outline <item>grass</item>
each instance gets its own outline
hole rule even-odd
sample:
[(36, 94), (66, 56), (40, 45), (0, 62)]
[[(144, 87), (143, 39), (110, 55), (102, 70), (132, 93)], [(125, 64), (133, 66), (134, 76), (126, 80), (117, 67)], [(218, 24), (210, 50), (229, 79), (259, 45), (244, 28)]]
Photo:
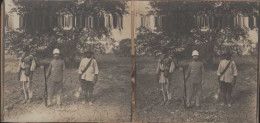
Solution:
[(47, 108), (43, 106), (43, 102), (42, 98), (44, 90), (44, 82), (43, 69), (39, 68), (34, 72), (33, 83), (34, 97), (32, 103), (24, 105), (19, 102), (23, 99), (22, 83), (16, 80), (16, 69), (18, 60), (14, 57), (7, 54), (5, 58), (4, 99), (4, 104), (5, 110), (4, 114), (5, 121), (20, 122), (53, 121), (64, 121), (64, 122), (68, 121), (72, 122), (77, 121), (77, 122), (96, 121), (100, 122), (105, 121), (130, 121), (131, 117), (131, 57), (117, 57), (111, 54), (109, 55), (103, 55), (96, 58), (98, 63), (99, 71), (99, 78), (98, 82), (95, 87), (94, 92), (94, 96), (96, 100), (93, 106), (83, 105), (80, 103), (81, 101), (76, 99), (73, 94), (78, 88), (78, 75), (77, 71), (78, 67), (66, 67), (65, 78), (66, 80), (63, 87), (62, 101), (63, 105), (62, 109), (51, 108)]
[[(157, 60), (153, 58), (149, 57), (140, 57), (136, 58), (136, 101), (137, 121), (155, 121), (178, 122), (187, 122), (191, 121), (196, 122), (255, 122), (256, 117), (256, 104), (257, 88), (256, 75), (257, 71), (256, 66), (257, 66), (256, 59), (248, 56), (248, 57), (233, 58), (237, 65), (239, 75), (238, 76), (237, 85), (234, 87), (232, 95), (233, 97), (233, 106), (230, 108), (226, 107), (222, 107), (213, 99), (213, 95), (217, 88), (217, 77), (216, 73), (219, 60), (214, 61), (213, 65), (205, 65), (205, 70), (206, 78), (204, 86), (203, 84), (202, 106), (202, 110), (189, 109), (191, 110), (185, 110), (183, 107), (183, 85), (182, 83), (183, 79), (182, 70), (176, 70), (173, 75), (173, 79), (171, 82), (171, 88), (173, 95), (173, 100), (171, 104), (167, 106), (159, 106), (158, 104), (162, 101), (162, 97), (160, 91), (160, 86), (155, 77), (155, 71), (157, 64)], [(180, 61), (184, 63), (188, 61)]]

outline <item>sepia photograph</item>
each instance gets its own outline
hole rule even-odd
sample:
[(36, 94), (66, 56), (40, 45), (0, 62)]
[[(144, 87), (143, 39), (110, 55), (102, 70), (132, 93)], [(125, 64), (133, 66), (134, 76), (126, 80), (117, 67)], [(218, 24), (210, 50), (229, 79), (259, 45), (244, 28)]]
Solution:
[(1, 26), (3, 39), (1, 43), (1, 77), (1, 121), (6, 122), (171, 122), (175, 123), (192, 122), (254, 123), (259, 122), (259, 77), (259, 34), (260, 2), (218, 1), (195, 1), (165, 0), (24, 0), (5, 0), (1, 14), (2, 19)]
[(136, 121), (143, 122), (174, 122), (178, 123), (185, 122), (222, 122), (235, 123), (239, 122), (248, 123), (253, 123), (258, 122), (258, 109), (257, 78), (258, 58), (259, 10), (259, 2), (189, 2), (157, 1), (135, 1), (135, 53), (136, 72), (135, 97)]
[(132, 87), (131, 82), (131, 1), (80, 0), (5, 0), (4, 27), (4, 62), (3, 101), (3, 110), (1, 119), (5, 122), (131, 122), (131, 91)]

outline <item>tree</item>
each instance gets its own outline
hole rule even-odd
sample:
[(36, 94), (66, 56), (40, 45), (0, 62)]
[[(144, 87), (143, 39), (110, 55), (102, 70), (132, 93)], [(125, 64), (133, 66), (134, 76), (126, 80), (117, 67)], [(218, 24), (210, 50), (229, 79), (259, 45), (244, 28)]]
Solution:
[[(48, 1), (36, 0), (38, 1), (30, 0), (13, 0), (15, 7), (11, 12), (15, 12), (21, 15), (26, 16), (37, 15), (36, 18), (31, 18), (24, 20), (23, 25), (27, 25), (26, 28), (24, 26), (16, 31), (14, 30), (7, 32), (6, 37), (7, 46), (9, 50), (13, 52), (18, 53), (23, 45), (30, 45), (31, 49), (35, 52), (36, 56), (41, 57), (50, 57), (53, 47), (59, 47), (65, 57), (71, 61), (75, 60), (78, 55), (83, 51), (90, 48), (98, 52), (102, 53), (104, 49), (98, 41), (103, 38), (110, 38), (111, 33), (111, 29), (105, 27), (102, 18), (105, 14), (110, 14), (115, 15), (122, 16), (127, 13), (126, 8), (126, 2), (112, 1), (107, 2), (100, 0), (84, 0)], [(72, 19), (73, 23), (73, 28), (68, 30), (64, 30), (63, 28), (59, 27), (57, 23), (59, 15), (64, 15), (66, 14), (70, 14), (74, 17), (78, 17), (82, 15), (86, 15), (94, 17), (94, 27), (90, 28), (84, 29), (82, 25), (74, 25), (76, 20)], [(41, 21), (45, 19), (51, 19), (56, 20), (52, 23), (46, 23), (46, 21)], [(41, 23), (45, 23), (47, 25), (51, 24), (51, 27), (39, 26)], [(36, 19), (36, 22), (32, 21), (32, 19)], [(44, 15), (48, 15), (47, 17)]]
[[(193, 49), (197, 49), (201, 52), (201, 56), (208, 61), (212, 61), (213, 57), (221, 54), (226, 49), (232, 49), (233, 53), (240, 54), (244, 47), (252, 47), (252, 42), (248, 38), (248, 29), (244, 28), (241, 28), (237, 26), (233, 26), (232, 19), (237, 15), (251, 16), (255, 16), (259, 19), (258, 4), (255, 2), (150, 2), (152, 9), (149, 13), (149, 15), (153, 15), (156, 17), (160, 15), (162, 18), (162, 25), (157, 28), (156, 30), (152, 31), (148, 29), (140, 28), (137, 37), (136, 41), (138, 45), (137, 51), (141, 54), (151, 55), (156, 55), (156, 53), (160, 53), (163, 49), (168, 49), (170, 53), (180, 58), (185, 58), (182, 56), (189, 56)], [(201, 16), (206, 16), (209, 21), (209, 29), (203, 29), (203, 26), (199, 25), (196, 21), (197, 17)], [(228, 45), (223, 45), (224, 42)]]

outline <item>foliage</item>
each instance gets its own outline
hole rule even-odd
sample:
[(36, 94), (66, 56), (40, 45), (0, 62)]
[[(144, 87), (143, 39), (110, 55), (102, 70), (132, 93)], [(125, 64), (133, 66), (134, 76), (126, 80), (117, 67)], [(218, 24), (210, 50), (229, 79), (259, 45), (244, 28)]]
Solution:
[[(85, 29), (76, 27), (70, 30), (65, 30), (59, 27), (55, 27), (49, 30), (33, 29), (25, 29), (23, 28), (16, 30), (7, 31), (6, 36), (6, 46), (9, 51), (17, 54), (21, 50), (23, 45), (29, 45), (32, 52), (38, 57), (49, 57), (52, 55), (52, 51), (54, 47), (60, 48), (64, 56), (71, 60), (78, 56), (85, 50), (90, 48), (96, 52), (96, 54), (104, 53), (104, 48), (98, 40), (110, 37), (111, 29), (101, 26), (90, 28)], [(90, 0), (80, 0), (56, 1), (45, 1), (39, 0), (35, 1), (29, 0), (13, 0), (15, 7), (11, 12), (15, 12), (20, 15), (36, 13), (39, 14), (43, 13), (47, 13), (51, 16), (56, 17), (60, 14), (64, 14), (69, 13), (76, 16), (82, 14), (87, 14), (92, 16), (97, 17), (101, 16), (105, 14), (113, 14), (122, 15), (127, 14), (126, 7), (126, 2), (113, 1), (105, 2), (107, 1), (97, 0), (94, 1)]]
[(119, 46), (116, 46), (114, 49), (114, 53), (119, 56), (131, 56), (131, 39), (124, 39), (119, 42)]
[[(154, 56), (162, 52), (163, 49), (167, 49), (170, 54), (174, 55), (180, 59), (187, 57), (191, 57), (191, 52), (195, 49), (200, 51), (202, 57), (209, 61), (213, 59), (214, 56), (220, 55), (226, 50), (232, 50), (232, 52), (236, 54), (241, 55), (243, 50), (248, 49), (253, 50), (252, 41), (248, 39), (248, 29), (235, 27), (234, 28), (224, 27), (215, 27), (208, 29), (210, 30), (203, 31), (193, 20), (194, 17), (200, 15), (205, 15), (217, 17), (226, 16), (233, 16), (238, 14), (247, 15), (253, 15), (259, 18), (258, 5), (256, 2), (158, 2), (154, 1), (150, 3), (152, 10), (147, 14), (156, 16), (158, 15), (163, 16), (167, 19), (162, 23), (166, 22), (167, 24), (161, 27), (154, 30), (147, 29), (143, 27), (139, 28), (136, 41), (137, 44), (136, 47), (137, 54), (142, 55), (150, 55)], [(172, 19), (170, 16), (176, 15), (179, 17)]]

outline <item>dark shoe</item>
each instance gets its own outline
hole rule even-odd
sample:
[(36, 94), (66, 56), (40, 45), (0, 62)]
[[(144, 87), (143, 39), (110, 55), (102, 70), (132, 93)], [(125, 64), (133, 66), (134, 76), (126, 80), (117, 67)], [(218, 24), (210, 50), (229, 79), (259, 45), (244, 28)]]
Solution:
[(57, 105), (58, 108), (62, 108), (62, 105)]
[(90, 106), (94, 104), (93, 103), (91, 100), (89, 103)]
[(161, 106), (165, 104), (167, 102), (164, 101), (162, 102), (158, 105), (162, 105)]
[(197, 107), (194, 109), (199, 110), (201, 109), (201, 106), (195, 106)]
[(191, 109), (193, 107), (191, 106), (186, 106), (185, 110), (186, 109)]
[(49, 101), (47, 101), (47, 107), (51, 107), (52, 103)]
[(31, 99), (27, 100), (26, 104), (27, 103), (31, 103)]
[(21, 103), (23, 104), (27, 103), (27, 99), (24, 99)]
[(167, 100), (165, 104), (165, 105), (169, 105), (170, 104), (170, 100)]
[(86, 102), (85, 99), (84, 101), (82, 101), (83, 106)]

